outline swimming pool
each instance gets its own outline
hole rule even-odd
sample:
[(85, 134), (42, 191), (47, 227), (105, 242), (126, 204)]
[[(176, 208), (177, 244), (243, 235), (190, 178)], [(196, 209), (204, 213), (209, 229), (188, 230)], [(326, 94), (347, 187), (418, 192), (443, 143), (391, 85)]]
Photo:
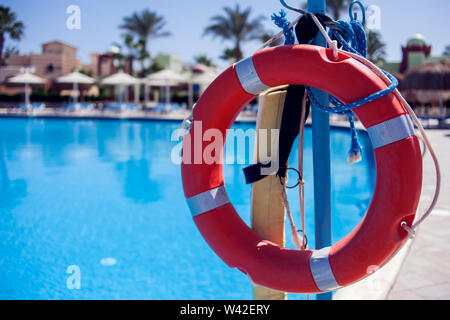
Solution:
[[(170, 154), (175, 143), (170, 141), (171, 134), (180, 124), (175, 122), (143, 121), (0, 118), (0, 299), (252, 299), (252, 289), (246, 277), (237, 270), (228, 268), (212, 251), (203, 240), (192, 221), (182, 190), (180, 167), (170, 162)], [(348, 130), (332, 129), (332, 178), (333, 242), (337, 241), (351, 231), (365, 213), (373, 192), (375, 176), (373, 152), (367, 135), (359, 135), (364, 148), (363, 162), (351, 166), (346, 162), (350, 140)], [(242, 169), (246, 165), (224, 165), (224, 174), (230, 198), (243, 219), (249, 223), (251, 186), (245, 185)], [(306, 223), (310, 246), (314, 249), (313, 189), (311, 131), (308, 127), (305, 134)], [(298, 208), (297, 190), (288, 192), (292, 208)], [(80, 290), (71, 286), (75, 272), (79, 280)], [(235, 124), (240, 128), (251, 128), (253, 124)], [(290, 295), (290, 299), (303, 299), (304, 295)], [(290, 160), (295, 167), (296, 153)], [(288, 233), (288, 246), (293, 247)]]

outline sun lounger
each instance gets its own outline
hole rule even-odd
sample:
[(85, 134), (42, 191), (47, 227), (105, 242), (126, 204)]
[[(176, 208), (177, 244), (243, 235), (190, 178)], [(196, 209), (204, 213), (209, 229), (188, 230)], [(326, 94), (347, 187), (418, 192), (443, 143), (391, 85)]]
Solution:
[(182, 109), (182, 105), (173, 103), (172, 104), (160, 103), (150, 110), (153, 110), (151, 111), (162, 112), (160, 113), (165, 112), (176, 111)]
[(17, 107), (18, 109), (26, 111), (27, 110), (41, 110), (45, 108), (45, 103), (34, 103), (27, 106), (25, 103), (23, 103)]
[(117, 111), (130, 111), (139, 110), (140, 106), (138, 104), (130, 103), (121, 103), (123, 104), (117, 103), (111, 103), (106, 106), (107, 111), (108, 110)]
[(65, 109), (70, 111), (81, 110), (90, 110), (94, 108), (94, 104), (92, 103), (69, 103), (64, 107)]

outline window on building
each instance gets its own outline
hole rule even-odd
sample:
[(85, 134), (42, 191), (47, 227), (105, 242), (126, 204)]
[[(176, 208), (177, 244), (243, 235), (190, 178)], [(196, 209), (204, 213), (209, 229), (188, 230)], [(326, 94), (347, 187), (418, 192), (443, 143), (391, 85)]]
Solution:
[(54, 68), (53, 64), (49, 64), (49, 66), (48, 64), (45, 70), (45, 73), (48, 74), (48, 73), (52, 73), (54, 72)]

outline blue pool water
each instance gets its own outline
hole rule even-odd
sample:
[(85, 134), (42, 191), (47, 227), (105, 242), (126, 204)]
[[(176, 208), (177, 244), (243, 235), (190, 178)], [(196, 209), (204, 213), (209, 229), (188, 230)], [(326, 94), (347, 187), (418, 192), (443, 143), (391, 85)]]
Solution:
[[(171, 150), (176, 143), (170, 141), (171, 132), (180, 125), (174, 122), (35, 119), (4, 119), (0, 120), (0, 299), (252, 299), (252, 290), (248, 280), (241, 272), (227, 267), (208, 247), (193, 224), (183, 194), (179, 167), (170, 161)], [(370, 143), (365, 135), (361, 135), (361, 141), (364, 146), (364, 161), (351, 167), (346, 161), (350, 141), (347, 130), (332, 130), (332, 179), (333, 241), (337, 241), (350, 232), (363, 216), (371, 199), (375, 176), (373, 153)], [(224, 165), (224, 172), (229, 195), (241, 216), (248, 224), (249, 218), (250, 186), (245, 185), (241, 169), (245, 165)], [(311, 247), (314, 248), (311, 130), (307, 127), (305, 141), (305, 163), (307, 231)], [(289, 194), (292, 208), (298, 208), (297, 190), (292, 190)], [(81, 289), (73, 289), (72, 276), (79, 275)], [(70, 265), (76, 267), (80, 273), (66, 273)], [(236, 127), (246, 129), (255, 125), (237, 123)], [(290, 299), (304, 299), (303, 295), (291, 295)], [(291, 158), (294, 167), (297, 161), (296, 152)], [(287, 232), (288, 246), (292, 247), (289, 234)]]

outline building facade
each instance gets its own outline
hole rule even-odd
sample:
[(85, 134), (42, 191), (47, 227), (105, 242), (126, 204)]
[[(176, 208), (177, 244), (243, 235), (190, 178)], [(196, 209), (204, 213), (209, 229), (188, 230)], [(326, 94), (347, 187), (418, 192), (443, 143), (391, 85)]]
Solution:
[(172, 54), (158, 54), (155, 59), (155, 62), (159, 64), (161, 66), (166, 69), (169, 69), (177, 73), (182, 73), (183, 69), (183, 64), (182, 57), (178, 55)]
[(80, 62), (77, 58), (77, 48), (68, 44), (58, 41), (53, 41), (42, 44), (42, 54), (11, 55), (6, 61), (6, 65), (11, 68), (14, 67), (35, 67), (36, 73), (44, 76), (49, 80), (53, 81), (59, 77), (69, 73), (80, 66)]
[(384, 62), (379, 66), (391, 73), (398, 74), (404, 74), (411, 69), (422, 65), (428, 63), (445, 60), (450, 61), (450, 56), (431, 56), (432, 47), (427, 41), (423, 35), (419, 34), (415, 34), (408, 40), (406, 46), (401, 46), (402, 54), (402, 61), (398, 62)]

